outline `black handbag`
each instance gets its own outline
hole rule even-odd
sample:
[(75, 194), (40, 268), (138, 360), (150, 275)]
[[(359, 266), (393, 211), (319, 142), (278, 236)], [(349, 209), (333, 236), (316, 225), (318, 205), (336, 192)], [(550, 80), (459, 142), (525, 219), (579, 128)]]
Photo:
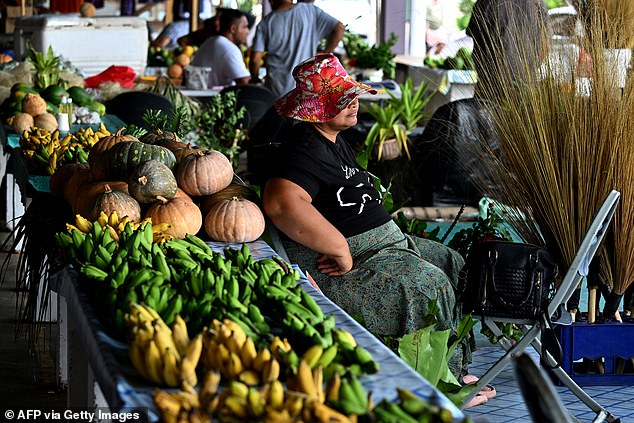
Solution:
[(527, 319), (538, 319), (546, 311), (558, 272), (558, 267), (548, 251), (536, 245), (496, 240), (474, 243), (469, 253), (462, 274), (463, 289), (461, 299), (463, 314), (472, 313), (488, 317)]

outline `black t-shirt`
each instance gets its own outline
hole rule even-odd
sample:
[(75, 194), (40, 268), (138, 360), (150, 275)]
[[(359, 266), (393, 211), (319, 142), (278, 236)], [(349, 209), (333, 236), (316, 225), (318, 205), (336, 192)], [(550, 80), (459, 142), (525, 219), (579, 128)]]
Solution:
[(335, 144), (323, 136), (310, 124), (300, 123), (293, 127), (284, 142), (277, 160), (270, 173), (271, 177), (280, 177), (291, 181), (303, 188), (312, 197), (312, 203), (321, 214), (346, 237), (359, 234), (388, 222), (391, 218), (383, 206), (381, 195), (374, 187), (368, 172), (360, 167), (356, 161), (354, 153), (345, 140), (339, 136)]

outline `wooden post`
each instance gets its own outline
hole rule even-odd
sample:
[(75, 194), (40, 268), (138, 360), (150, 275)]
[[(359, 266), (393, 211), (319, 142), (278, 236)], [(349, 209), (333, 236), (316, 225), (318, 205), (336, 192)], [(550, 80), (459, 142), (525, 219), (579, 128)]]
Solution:
[(196, 0), (192, 0), (190, 10), (191, 8), (190, 17), (190, 32), (196, 31), (198, 29), (199, 23), (199, 2)]
[(164, 21), (163, 21), (165, 25), (172, 23), (174, 19), (173, 12), (173, 10), (174, 0), (166, 0), (165, 3), (165, 14)]
[(597, 287), (593, 287), (589, 288), (588, 311), (588, 323), (594, 323), (596, 320), (597, 293)]

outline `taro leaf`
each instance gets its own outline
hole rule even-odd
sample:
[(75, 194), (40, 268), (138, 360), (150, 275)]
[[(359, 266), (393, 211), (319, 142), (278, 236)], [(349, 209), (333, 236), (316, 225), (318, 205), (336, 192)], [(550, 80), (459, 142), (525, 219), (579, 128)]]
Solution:
[(440, 390), (455, 404), (460, 406), (465, 398), (472, 392), (473, 386), (462, 386), (451, 371), (448, 365), (448, 361), (453, 354), (458, 343), (462, 341), (469, 333), (475, 322), (470, 315), (464, 317), (459, 324), (457, 336), (450, 336), (450, 330), (437, 331), (434, 324), (428, 324), (417, 331), (404, 336), (400, 339), (398, 351), (401, 358), (429, 382)]
[(398, 349), (400, 357), (413, 368), (429, 382), (436, 387), (440, 380), (450, 380), (455, 378), (451, 373), (447, 362), (448, 342), (450, 334), (450, 330), (438, 331), (432, 326), (428, 326), (406, 335), (401, 338)]

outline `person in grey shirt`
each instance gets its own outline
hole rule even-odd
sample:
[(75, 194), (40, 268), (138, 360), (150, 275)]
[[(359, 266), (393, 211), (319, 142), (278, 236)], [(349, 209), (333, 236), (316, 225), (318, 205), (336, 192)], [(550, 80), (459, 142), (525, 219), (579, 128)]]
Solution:
[(294, 4), (289, 0), (271, 0), (272, 12), (263, 18), (257, 27), (249, 62), (249, 68), (251, 76), (251, 83), (260, 83), (259, 72), (263, 57), (265, 62), (266, 76), (264, 83), (267, 88), (271, 89), (276, 97), (280, 97), (295, 87), (294, 81), (291, 73), (293, 68), (304, 60), (315, 55), (321, 40), (327, 38), (325, 52), (332, 52), (344, 35), (345, 28), (342, 22), (310, 3), (302, 3)]

